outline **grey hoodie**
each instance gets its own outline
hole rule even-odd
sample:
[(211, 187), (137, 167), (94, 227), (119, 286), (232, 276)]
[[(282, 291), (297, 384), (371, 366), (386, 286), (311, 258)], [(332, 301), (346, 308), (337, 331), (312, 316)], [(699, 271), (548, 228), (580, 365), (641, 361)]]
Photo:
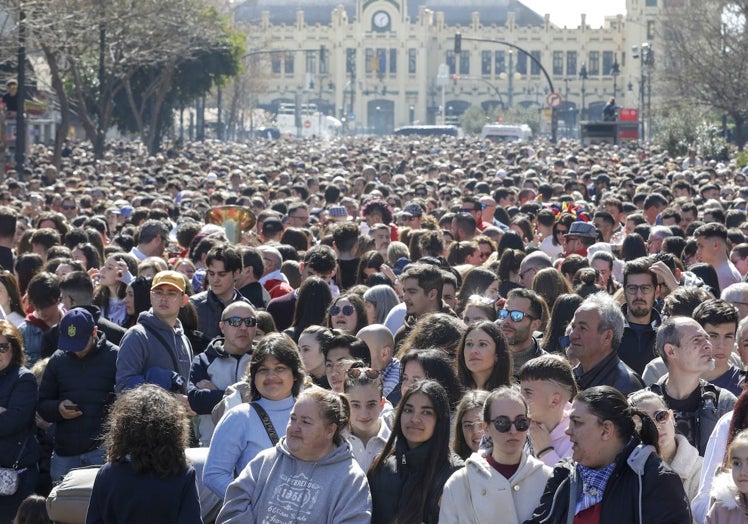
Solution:
[(353, 457), (349, 444), (345, 440), (325, 457), (316, 462), (307, 462), (296, 458), (289, 452), (284, 436), (275, 447), (262, 451), (227, 488), (224, 505), (215, 523), (262, 523), (367, 524), (371, 523), (372, 503), (369, 486), (365, 474)]
[[(136, 325), (127, 330), (121, 341), (117, 361), (115, 393), (120, 393), (126, 389), (133, 388), (145, 382), (155, 383), (169, 390), (170, 373), (175, 372), (181, 376), (185, 387), (182, 392), (186, 393), (186, 386), (189, 375), (192, 358), (192, 350), (189, 341), (184, 334), (181, 324), (178, 319), (176, 329), (169, 326), (155, 315), (152, 310), (140, 313)], [(164, 340), (171, 345), (169, 350), (154, 336), (152, 332), (158, 332)], [(169, 352), (170, 350), (179, 365), (175, 370), (174, 361)]]

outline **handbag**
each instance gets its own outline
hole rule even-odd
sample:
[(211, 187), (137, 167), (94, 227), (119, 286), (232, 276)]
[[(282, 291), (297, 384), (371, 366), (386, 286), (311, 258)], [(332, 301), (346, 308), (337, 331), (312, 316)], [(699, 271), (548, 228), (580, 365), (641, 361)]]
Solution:
[(262, 406), (255, 402), (251, 402), (250, 404), (255, 410), (261, 420), (269, 438), (273, 446), (277, 444), (279, 440), (277, 433), (267, 413)]
[(28, 436), (22, 446), (15, 462), (11, 468), (0, 468), (0, 496), (7, 496), (14, 495), (17, 491), (20, 483), (18, 466), (22, 455), (28, 441)]

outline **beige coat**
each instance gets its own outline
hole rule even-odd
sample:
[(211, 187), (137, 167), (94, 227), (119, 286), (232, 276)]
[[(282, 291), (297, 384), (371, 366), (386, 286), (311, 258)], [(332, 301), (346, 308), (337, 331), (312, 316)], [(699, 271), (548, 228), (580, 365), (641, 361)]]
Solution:
[(544, 491), (546, 483), (553, 470), (536, 458), (523, 453), (519, 468), (510, 479), (506, 479), (489, 464), (485, 458), (491, 450), (482, 450), (473, 454), (467, 459), (465, 468), (458, 470), (448, 480), (443, 490), (439, 519), (439, 524), (480, 524), (485, 523), (520, 524), (530, 517), (537, 506)]

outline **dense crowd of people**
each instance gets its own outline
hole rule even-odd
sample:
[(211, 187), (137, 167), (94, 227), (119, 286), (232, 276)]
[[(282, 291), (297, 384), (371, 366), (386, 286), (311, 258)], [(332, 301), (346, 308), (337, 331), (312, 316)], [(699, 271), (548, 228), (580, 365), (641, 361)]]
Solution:
[(743, 393), (748, 362), (748, 175), (734, 162), (671, 157), (653, 147), (582, 146), (577, 142), (494, 143), (454, 137), (359, 137), (326, 142), (288, 140), (253, 144), (192, 143), (149, 157), (137, 143), (113, 143), (101, 161), (85, 145), (69, 145), (58, 168), (45, 148), (36, 145), (23, 172), (7, 171), (0, 186), (0, 465), (19, 481), (7, 488), (0, 481), (0, 523), (45, 521), (40, 508), (75, 468), (99, 465), (85, 522), (568, 523), (748, 523), (748, 397)]

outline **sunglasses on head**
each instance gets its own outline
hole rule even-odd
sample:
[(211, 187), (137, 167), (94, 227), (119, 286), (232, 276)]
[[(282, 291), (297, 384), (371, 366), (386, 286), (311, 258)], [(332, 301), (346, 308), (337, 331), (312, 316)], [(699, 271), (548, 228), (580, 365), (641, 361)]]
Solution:
[(505, 433), (510, 431), (512, 425), (514, 425), (517, 431), (522, 432), (527, 431), (530, 426), (530, 419), (526, 416), (521, 415), (512, 420), (506, 416), (499, 416), (492, 420), (491, 419), (491, 424), (493, 424), (497, 431), (501, 433)]
[(240, 327), (243, 322), (246, 327), (253, 327), (257, 325), (257, 321), (256, 317), (244, 317), (246, 318), (238, 317), (231, 317), (223, 319), (223, 322), (227, 324), (232, 327)]
[(332, 306), (330, 309), (330, 316), (336, 316), (341, 313), (346, 316), (350, 316), (354, 314), (355, 308), (351, 305), (346, 305), (341, 308), (340, 306)]
[(521, 322), (526, 316), (531, 319), (533, 319), (533, 317), (521, 311), (513, 310), (502, 309), (497, 312), (497, 316), (498, 320), (505, 320), (509, 318), (516, 323)]
[(358, 378), (362, 375), (369, 379), (374, 379), (380, 376), (380, 371), (375, 370), (370, 368), (350, 368), (347, 372), (347, 376), (350, 378)]

